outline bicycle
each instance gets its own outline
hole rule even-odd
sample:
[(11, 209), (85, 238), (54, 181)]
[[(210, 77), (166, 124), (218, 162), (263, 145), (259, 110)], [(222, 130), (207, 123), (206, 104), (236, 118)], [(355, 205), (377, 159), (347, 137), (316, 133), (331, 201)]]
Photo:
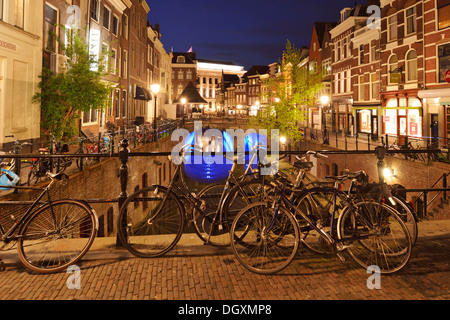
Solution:
[[(382, 273), (391, 273), (401, 270), (410, 259), (412, 247), (410, 235), (406, 226), (393, 208), (382, 202), (375, 201), (369, 197), (350, 197), (340, 189), (341, 180), (349, 178), (355, 178), (355, 175), (348, 174), (340, 177), (329, 177), (335, 180), (335, 187), (315, 187), (298, 191), (301, 197), (307, 195), (326, 195), (326, 208), (331, 204), (331, 215), (327, 212), (319, 216), (315, 210), (308, 211), (304, 209), (300, 210), (286, 195), (294, 191), (286, 186), (286, 182), (281, 179), (275, 180), (277, 195), (274, 201), (254, 203), (243, 209), (236, 217), (233, 222), (230, 234), (232, 251), (237, 259), (244, 267), (253, 272), (263, 274), (271, 274), (281, 271), (289, 265), (297, 254), (301, 240), (301, 233), (313, 230), (322, 238), (322, 247), (326, 245), (328, 250), (343, 260), (342, 251), (346, 250), (356, 262), (366, 269), (372, 265), (377, 265)], [(321, 223), (329, 219), (330, 223)], [(343, 205), (338, 206), (338, 200)], [(330, 225), (329, 229), (324, 227)]]
[[(197, 194), (191, 193), (183, 178), (182, 169), (182, 164), (178, 164), (168, 187), (156, 185), (142, 189), (128, 197), (121, 207), (118, 222), (118, 233), (120, 241), (128, 251), (139, 257), (148, 258), (157, 257), (166, 253), (176, 246), (183, 233), (184, 225), (186, 220), (193, 223), (196, 235), (206, 244), (217, 246), (229, 246), (229, 229), (232, 217), (225, 216), (221, 209), (228, 192), (229, 186), (233, 183), (240, 183), (248, 177), (254, 177), (255, 172), (249, 172), (253, 169), (249, 165), (246, 171), (240, 178), (235, 178), (234, 172), (238, 158), (233, 158), (233, 165), (225, 184), (214, 184), (208, 186)], [(182, 201), (183, 199), (190, 207), (189, 214)], [(180, 155), (184, 156), (185, 149), (187, 145), (182, 148)], [(246, 204), (250, 203), (250, 199)]]
[[(14, 187), (42, 191), (33, 203), (16, 201), (2, 201), (0, 205), (30, 205), (21, 218), (17, 217), (11, 213), (12, 225), (7, 231), (0, 223), (0, 233), (4, 244), (0, 249), (2, 250), (9, 246), (13, 247), (16, 241), (19, 257), (24, 266), (34, 272), (47, 274), (61, 271), (78, 262), (84, 256), (91, 246), (96, 236), (98, 229), (98, 221), (97, 214), (86, 202), (72, 199), (51, 200), (50, 190), (56, 181), (67, 181), (68, 175), (64, 173), (53, 174), (47, 171), (47, 175), (51, 181), (46, 188), (26, 187)], [(47, 201), (41, 202), (46, 195)]]

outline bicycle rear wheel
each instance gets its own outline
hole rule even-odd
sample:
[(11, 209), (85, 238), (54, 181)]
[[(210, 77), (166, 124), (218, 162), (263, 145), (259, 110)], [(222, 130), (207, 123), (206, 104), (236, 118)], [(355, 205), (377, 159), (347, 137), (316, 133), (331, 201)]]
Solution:
[(338, 220), (338, 239), (343, 240), (343, 245), (347, 246), (347, 250), (354, 260), (360, 265), (366, 269), (370, 266), (375, 266), (379, 267), (381, 273), (387, 274), (396, 272), (402, 269), (410, 259), (412, 247), (411, 239), (408, 229), (394, 209), (383, 203), (366, 200), (356, 203), (353, 207), (344, 209)]
[(199, 192), (198, 197), (202, 202), (202, 212), (193, 207), (193, 219), (196, 233), (203, 242), (217, 246), (228, 246), (230, 242), (229, 232), (232, 221), (229, 221), (220, 211), (221, 202), (223, 202), (222, 195), (224, 193), (225, 185), (223, 184), (214, 184), (209, 185)]
[(158, 257), (170, 251), (178, 242), (183, 232), (184, 224), (184, 210), (181, 201), (171, 193), (167, 193), (167, 188), (159, 186), (152, 186), (140, 190), (127, 198), (120, 210), (118, 225), (118, 232), (119, 240), (129, 252), (139, 257), (146, 258)]
[(280, 208), (276, 216), (275, 216), (272, 208), (266, 203), (259, 202), (250, 205), (241, 211), (234, 220), (232, 225), (230, 234), (232, 251), (239, 262), (246, 268), (254, 273), (263, 274), (271, 274), (276, 273), (286, 268), (294, 258), (299, 248), (300, 234), (296, 221), (293, 215), (283, 207)]
[(19, 258), (26, 267), (33, 271), (40, 273), (51, 273), (61, 271), (78, 262), (90, 248), (96, 236), (98, 227), (97, 217), (92, 209), (85, 203), (74, 200), (58, 200), (42, 207), (36, 210), (24, 224), (19, 231), (18, 250)]

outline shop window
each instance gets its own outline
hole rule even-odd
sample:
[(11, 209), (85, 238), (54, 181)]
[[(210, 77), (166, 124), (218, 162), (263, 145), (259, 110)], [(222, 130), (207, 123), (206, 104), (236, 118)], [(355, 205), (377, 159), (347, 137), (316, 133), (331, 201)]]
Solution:
[(445, 77), (445, 72), (450, 69), (450, 43), (439, 46), (438, 47), (438, 51), (439, 75), (439, 81), (440, 83), (444, 83), (446, 82)]
[(450, 26), (450, 0), (437, 0), (438, 20), (438, 28), (441, 29), (446, 28)]
[(406, 57), (406, 63), (407, 81), (417, 81), (417, 52), (414, 50), (410, 50), (412, 51), (409, 51)]

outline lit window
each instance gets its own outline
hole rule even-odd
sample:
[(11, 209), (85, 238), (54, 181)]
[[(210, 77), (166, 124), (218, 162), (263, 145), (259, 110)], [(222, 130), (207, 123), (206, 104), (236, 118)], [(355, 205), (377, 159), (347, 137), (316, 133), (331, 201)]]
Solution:
[(439, 29), (441, 29), (446, 28), (450, 26), (450, 0), (437, 0), (438, 20), (438, 25)]
[(415, 50), (410, 50), (412, 51), (409, 51), (406, 57), (406, 64), (407, 70), (406, 68), (407, 74), (407, 81), (417, 81), (417, 54)]
[(388, 18), (388, 29), (389, 41), (392, 41), (397, 39), (398, 30), (397, 25), (397, 16), (395, 13), (394, 15)]
[(396, 55), (392, 55), (389, 59), (388, 61), (389, 75), (389, 83), (391, 84), (395, 83), (396, 84), (400, 82), (398, 70), (398, 58)]

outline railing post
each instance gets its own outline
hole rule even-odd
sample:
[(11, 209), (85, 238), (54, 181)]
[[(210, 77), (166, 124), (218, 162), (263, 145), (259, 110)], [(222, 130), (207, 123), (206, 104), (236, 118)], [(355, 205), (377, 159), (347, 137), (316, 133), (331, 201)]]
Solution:
[[(121, 163), (120, 172), (120, 188), (121, 192), (119, 196), (118, 201), (119, 211), (128, 196), (127, 191), (128, 175), (129, 169), (128, 165), (129, 151), (128, 147), (129, 145), (127, 139), (122, 139), (119, 145), (119, 158)], [(123, 226), (126, 227), (127, 224), (126, 215), (124, 215), (123, 220), (118, 222)], [(116, 245), (119, 246), (121, 245), (118, 233), (117, 234)], [(119, 230), (119, 226), (117, 226), (117, 230)]]
[(384, 158), (386, 154), (386, 150), (384, 147), (380, 147), (380, 146), (375, 148), (375, 152), (376, 156), (378, 159), (377, 165), (378, 169), (379, 181), (380, 183), (384, 183), (385, 182), (383, 173), (384, 167)]
[[(81, 154), (84, 154), (84, 139), (80, 139), (79, 145), (81, 152)], [(82, 157), (79, 158), (79, 162), (80, 166), (79, 167), (80, 171), (83, 171), (84, 167), (84, 158)]]
[(356, 133), (355, 138), (356, 150), (358, 150), (358, 133)]

